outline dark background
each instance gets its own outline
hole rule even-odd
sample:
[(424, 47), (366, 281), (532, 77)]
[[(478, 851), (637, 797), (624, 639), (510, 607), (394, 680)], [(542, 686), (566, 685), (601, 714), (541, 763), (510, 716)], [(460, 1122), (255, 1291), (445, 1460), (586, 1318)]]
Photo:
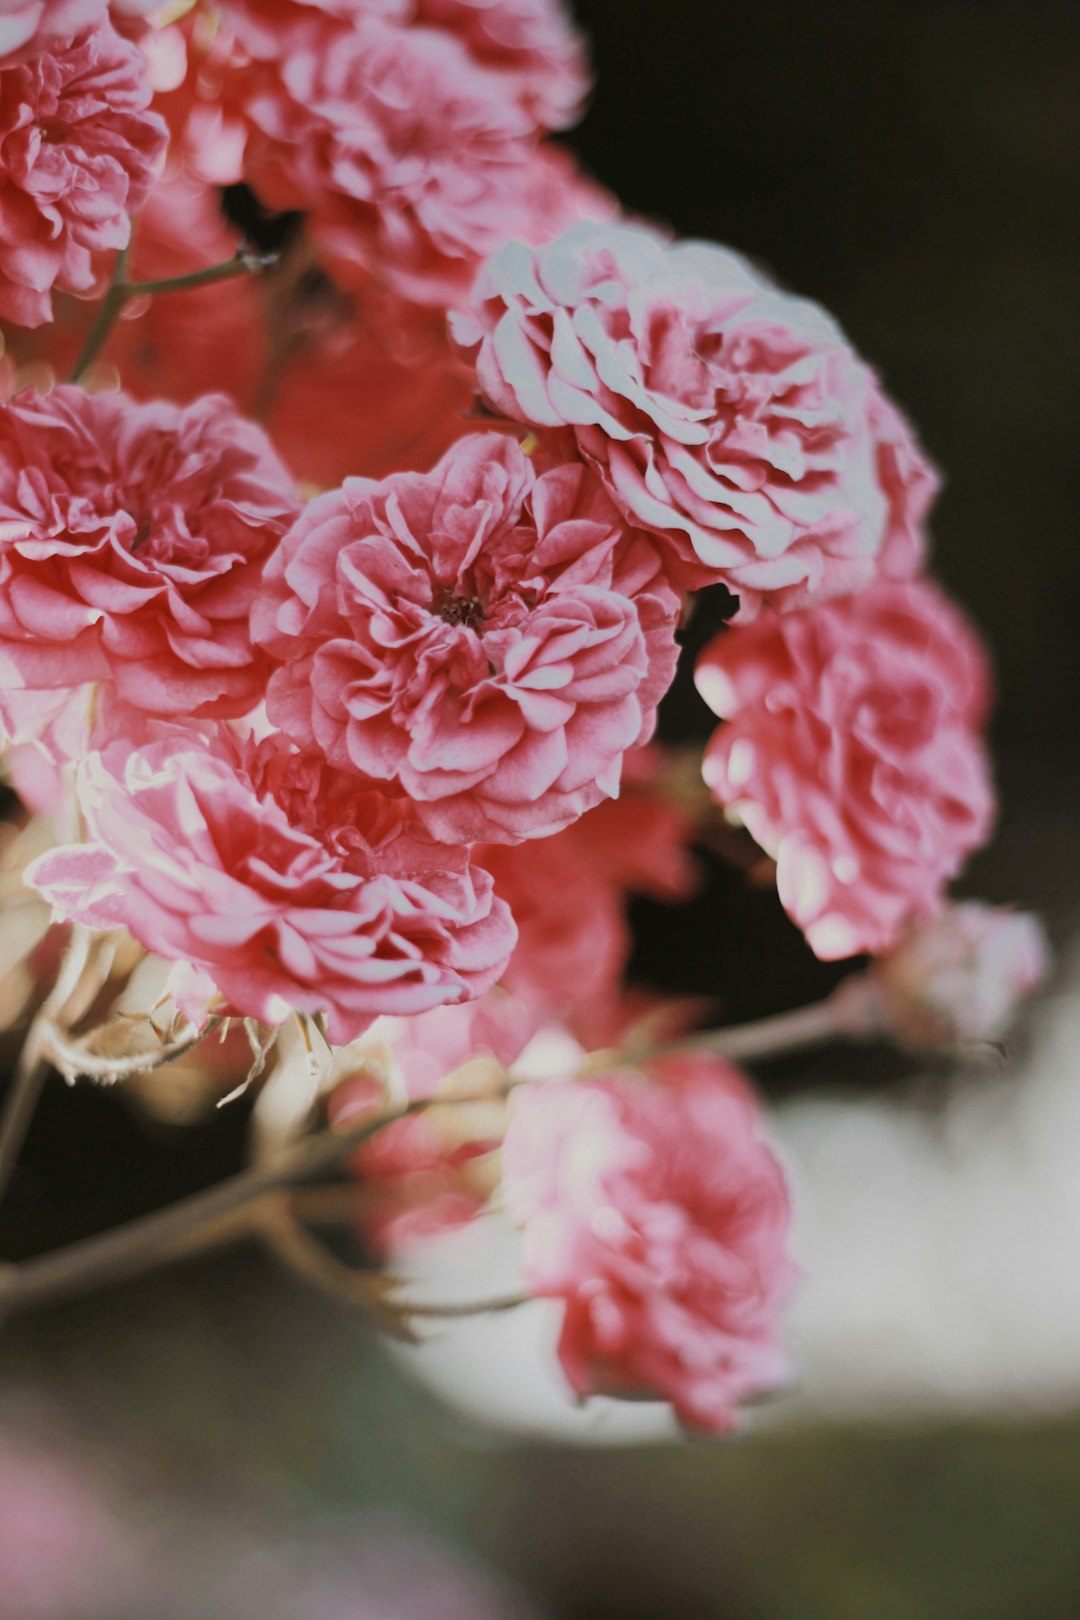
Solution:
[[(912, 417), (948, 481), (934, 521), (936, 570), (992, 641), (1001, 688), (993, 735), (1004, 806), (998, 836), (966, 880), (967, 891), (1040, 908), (1063, 944), (1078, 913), (1080, 629), (1076, 380), (1080, 373), (1077, 199), (1080, 193), (1080, 5), (1042, 0), (830, 0), (578, 0), (577, 14), (592, 37), (599, 88), (574, 144), (588, 166), (632, 209), (739, 248), (833, 312)], [(1080, 1500), (1080, 1440), (1075, 1427), (903, 1434), (839, 1432), (736, 1449), (578, 1455), (558, 1448), (486, 1453), (375, 1362), (358, 1327), (247, 1260), (218, 1263), (12, 1329), (4, 1338), (5, 1367), (13, 1379), (44, 1378), (97, 1445), (117, 1444), (130, 1471), (167, 1469), (197, 1492), (212, 1478), (228, 1501), (268, 1489), (291, 1524), (359, 1498), (398, 1501), (515, 1571), (571, 1620), (719, 1617), (774, 1620), (1073, 1620), (1080, 1608), (1075, 1526)], [(57, 1084), (48, 1094), (0, 1223), (0, 1251), (15, 1256), (122, 1218), (224, 1173), (240, 1158), (242, 1109), (192, 1137), (148, 1139), (119, 1103)], [(673, 988), (723, 996), (725, 1016), (752, 1016), (817, 992), (837, 971), (815, 964), (767, 891), (749, 895), (719, 870), (700, 904), (677, 916), (640, 906), (639, 969)], [(891, 1053), (864, 1053), (762, 1074), (774, 1092), (828, 1078), (862, 1086), (896, 1086), (905, 1068)], [(685, 682), (666, 715), (669, 737), (706, 736), (711, 720)]]

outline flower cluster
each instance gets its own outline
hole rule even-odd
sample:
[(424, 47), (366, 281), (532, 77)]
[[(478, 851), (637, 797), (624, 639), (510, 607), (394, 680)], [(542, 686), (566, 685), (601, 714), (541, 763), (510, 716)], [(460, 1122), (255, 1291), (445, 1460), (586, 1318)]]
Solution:
[[(724, 1061), (725, 1036), (688, 1032), (703, 1006), (630, 983), (632, 895), (682, 902), (700, 876), (690, 845), (724, 848), (719, 805), (774, 861), (779, 900), (818, 957), (879, 956), (816, 1029), (887, 1030), (911, 1047), (997, 1038), (1046, 965), (1033, 921), (948, 900), (947, 887), (988, 834), (995, 810), (984, 739), (990, 680), (978, 637), (925, 571), (936, 474), (900, 410), (833, 319), (727, 249), (634, 223), (551, 137), (578, 117), (590, 82), (583, 42), (558, 0), (205, 0), (166, 9), (130, 0), (13, 0), (0, 19), (0, 733), (27, 826), (0, 839), (0, 879), (35, 890), (4, 942), (0, 1021), (45, 1000), (30, 1041), (70, 1077), (146, 1081), (220, 1027), (224, 1045), (203, 1067), (203, 1091), (254, 1086), (254, 1154), (322, 1129), (319, 1163), (348, 1159), (363, 1242), (374, 1256), (480, 1219), (505, 1223), (526, 1294), (560, 1313), (559, 1359), (575, 1392), (665, 1399), (688, 1427), (724, 1432), (743, 1403), (787, 1378), (778, 1319), (792, 1279), (785, 1183), (749, 1082)], [(699, 658), (696, 683), (722, 725), (689, 763), (654, 737), (696, 597), (717, 585), (738, 598), (736, 615)], [(286, 1204), (265, 1229), (322, 1281), (343, 1269)], [(379, 1309), (393, 1315), (392, 1280), (380, 1279)]]

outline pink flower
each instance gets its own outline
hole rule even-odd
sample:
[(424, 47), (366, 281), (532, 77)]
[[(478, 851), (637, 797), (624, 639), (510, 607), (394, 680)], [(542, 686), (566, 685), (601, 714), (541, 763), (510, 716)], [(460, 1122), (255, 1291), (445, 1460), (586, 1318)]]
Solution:
[(951, 904), (940, 916), (910, 928), (892, 951), (877, 960), (872, 970), (886, 1026), (901, 1040), (915, 1047), (998, 1040), (1009, 1030), (1019, 1003), (1041, 983), (1049, 969), (1049, 952), (1043, 928), (1034, 916), (974, 902)]
[(622, 755), (651, 732), (657, 702), (674, 674), (677, 599), (659, 575), (657, 555), (648, 537), (629, 532), (586, 468), (575, 462), (537, 471), (513, 439), (493, 432), (459, 441), (429, 475), (402, 474), (377, 482), (358, 478), (311, 503), (273, 558), (252, 617), (253, 636), (283, 665), (270, 679), (269, 716), (303, 748), (321, 750), (335, 767), (409, 796), (434, 836), (447, 841), (514, 841), (552, 833), (618, 790)]
[(307, 209), (311, 233), (336, 277), (347, 287), (377, 270), (406, 298), (445, 306), (466, 295), (480, 258), (511, 234), (534, 143), (534, 123), (497, 76), (475, 64), (461, 41), (433, 29), (396, 27), (372, 17), (328, 40), (321, 23), (297, 33), (281, 66), (254, 81), (243, 105), (252, 133), (245, 165), (246, 178), (272, 207)]
[[(493, 1089), (489, 1108), (434, 1107), (383, 1128), (351, 1157), (349, 1167), (362, 1183), (360, 1206), (362, 1228), (367, 1241), (383, 1251), (460, 1228), (479, 1215), (490, 1193), (491, 1156), (501, 1139), (506, 1106)], [(497, 988), (471, 1003), (445, 1006), (404, 1021), (382, 1020), (370, 1033), (385, 1035), (409, 1099), (433, 1097), (456, 1072), (467, 1068), (472, 1078), (454, 1089), (481, 1096), (486, 1078), (497, 1081), (519, 1056), (536, 1030), (536, 1019), (524, 1005)], [(329, 1096), (327, 1107), (331, 1123), (341, 1128), (385, 1106), (384, 1090), (364, 1069), (345, 1077)]]
[(537, 251), (511, 241), (488, 262), (476, 286), (473, 315), (452, 317), (458, 342), (475, 355), (481, 390), (496, 412), (538, 428), (568, 428), (630, 520), (665, 537), (678, 578), (694, 586), (720, 580), (739, 595), (745, 618), (764, 600), (785, 607), (858, 588), (872, 577), (888, 526), (907, 520), (887, 512), (888, 501), (905, 502), (900, 473), (887, 497), (877, 465), (874, 380), (829, 317), (817, 306), (782, 293), (732, 252), (703, 243), (669, 244), (653, 233), (623, 225), (579, 225)]
[(100, 21), (108, 9), (108, 0), (3, 0), (0, 4), (0, 59), (12, 55), (22, 48), (46, 39), (75, 35)]
[(137, 405), (123, 395), (92, 396), (65, 384), (42, 398), (28, 391), (0, 409), (0, 667), (6, 685), (44, 690), (111, 678), (126, 702), (159, 714), (240, 714), (252, 707), (265, 691), (266, 662), (252, 650), (247, 623), (265, 559), (298, 511), (291, 479), (259, 428), (240, 419), (224, 397), (208, 396), (183, 409), (160, 402)]
[(626, 776), (619, 799), (606, 801), (554, 836), (515, 846), (482, 845), (475, 853), (495, 879), (496, 891), (512, 908), (519, 939), (503, 977), (503, 985), (541, 1018), (565, 1023), (586, 1045), (606, 1042), (620, 1021), (624, 974), (633, 944), (625, 910), (631, 893), (675, 902), (693, 893), (698, 875), (687, 849), (694, 829), (686, 815), (654, 789), (640, 756), (648, 750), (636, 750), (626, 758)]
[(938, 910), (944, 885), (988, 835), (995, 803), (981, 734), (990, 683), (982, 648), (971, 628), (937, 588), (925, 580), (906, 584), (877, 583), (854, 597), (793, 615), (771, 615), (723, 633), (708, 647), (697, 668), (697, 686), (710, 707), (726, 720), (707, 749), (703, 773), (718, 802), (735, 810), (760, 844), (776, 859), (779, 897), (819, 957), (830, 959), (890, 948), (908, 922)]
[(79, 0), (0, 0), (0, 60), (20, 51), (24, 58), (48, 41), (74, 36), (99, 23), (110, 10), (115, 15), (128, 20), (144, 15), (156, 8), (159, 0), (111, 0)]
[(39, 326), (52, 319), (51, 289), (82, 293), (94, 286), (94, 254), (125, 247), (131, 234), (131, 218), (145, 202), (165, 149), (167, 134), (163, 121), (149, 109), (150, 88), (140, 52), (103, 21), (86, 33), (0, 65), (0, 318), (25, 326)]
[(777, 1317), (793, 1275), (784, 1250), (790, 1213), (783, 1174), (759, 1133), (758, 1108), (737, 1072), (709, 1055), (693, 1055), (657, 1063), (652, 1082), (639, 1072), (613, 1071), (593, 1081), (528, 1085), (514, 1094), (503, 1156), (504, 1197), (509, 1215), (525, 1227), (525, 1276), (531, 1293), (565, 1302), (558, 1357), (575, 1392), (666, 1398), (686, 1425), (715, 1432), (730, 1428), (739, 1402), (773, 1387), (787, 1375), (787, 1360), (776, 1339)]
[(466, 44), (473, 59), (501, 75), (511, 86), (540, 128), (562, 129), (577, 121), (590, 84), (586, 48), (558, 0), (413, 0), (412, 13), (417, 22), (453, 32)]
[(411, 304), (373, 281), (355, 303), (325, 279), (311, 286), (291, 316), (291, 334), (266, 418), (272, 438), (299, 478), (326, 489), (355, 473), (378, 479), (394, 472), (432, 465), (449, 445), (477, 426), (468, 416), (475, 392), (467, 370), (449, 347), (442, 312)]
[(230, 1011), (278, 1025), (292, 1008), (327, 1014), (330, 1040), (348, 1043), (382, 1013), (413, 1014), (449, 1001), (480, 995), (497, 979), (514, 941), (513, 923), (484, 872), (470, 868), (467, 853), (435, 848), (415, 827), (406, 807), (339, 781), (323, 764), (294, 755), (279, 736), (240, 746), (220, 731), (210, 739), (173, 728), (135, 750), (122, 740), (87, 758), (80, 771), (79, 797), (92, 842), (56, 849), (29, 867), (27, 877), (62, 917), (98, 928), (125, 926), (148, 950), (207, 972)]

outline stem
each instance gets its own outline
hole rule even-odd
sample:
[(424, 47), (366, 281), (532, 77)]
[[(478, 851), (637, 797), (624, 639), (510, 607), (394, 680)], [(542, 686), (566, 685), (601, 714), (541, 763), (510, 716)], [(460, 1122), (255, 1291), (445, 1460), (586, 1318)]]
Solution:
[(176, 276), (141, 282), (126, 283), (124, 287), (125, 301), (139, 297), (182, 291), (209, 285), (244, 274), (260, 273), (276, 263), (278, 257), (273, 254), (259, 254), (242, 245), (231, 258), (216, 265)]
[(638, 1065), (660, 1058), (693, 1052), (706, 1052), (736, 1062), (748, 1062), (839, 1039), (860, 1039), (872, 1035), (878, 1027), (875, 996), (865, 973), (851, 975), (821, 1002), (727, 1029), (709, 1030), (667, 1042), (627, 1050), (593, 1054), (582, 1070), (588, 1075), (608, 1066)]
[(293, 1211), (278, 1204), (269, 1209), (261, 1229), (275, 1252), (298, 1274), (341, 1303), (360, 1308), (374, 1316), (381, 1325), (406, 1343), (417, 1342), (409, 1327), (410, 1319), (457, 1320), (477, 1315), (511, 1311), (529, 1299), (522, 1293), (467, 1302), (441, 1303), (403, 1300), (395, 1297), (395, 1282), (381, 1274), (360, 1270), (339, 1259), (297, 1219)]
[[(0, 1317), (72, 1298), (128, 1279), (222, 1241), (223, 1232), (229, 1238), (268, 1232), (265, 1216), (267, 1197), (332, 1169), (385, 1126), (432, 1106), (489, 1105), (498, 1094), (490, 1091), (480, 1095), (422, 1099), (339, 1130), (325, 1130), (300, 1142), (292, 1151), (267, 1165), (244, 1171), (208, 1189), (116, 1229), (0, 1272)], [(595, 1053), (574, 1078), (585, 1078), (610, 1066), (643, 1063), (664, 1056), (703, 1050), (743, 1062), (838, 1038), (861, 1038), (876, 1028), (873, 991), (864, 973), (849, 977), (823, 1002), (735, 1028), (709, 1032), (634, 1051)], [(513, 1307), (510, 1298), (467, 1307), (430, 1305), (409, 1307), (414, 1315), (447, 1316)], [(510, 1074), (501, 1090), (507, 1091), (517, 1083)]]
[(81, 352), (71, 373), (71, 382), (78, 382), (93, 362), (104, 345), (126, 301), (126, 294), (124, 278), (131, 244), (118, 252), (110, 285), (94, 319)]
[[(239, 1173), (210, 1188), (115, 1229), (0, 1272), (0, 1318), (75, 1297), (130, 1279), (162, 1264), (199, 1251), (210, 1233), (216, 1238), (224, 1220), (245, 1211), (245, 1218), (230, 1223), (232, 1236), (252, 1234), (259, 1230), (260, 1216), (250, 1207), (267, 1196), (332, 1168), (385, 1126), (430, 1106), (426, 1099), (390, 1113), (379, 1115), (343, 1130), (324, 1131), (301, 1142), (290, 1154), (269, 1165)], [(489, 1101), (486, 1097), (455, 1099), (462, 1102)]]
[(122, 249), (115, 262), (112, 281), (89, 332), (83, 349), (71, 374), (71, 381), (78, 382), (99, 354), (124, 306), (134, 298), (187, 290), (213, 284), (236, 276), (261, 272), (276, 262), (276, 255), (259, 255), (243, 244), (231, 258), (216, 265), (176, 276), (142, 282), (128, 282), (125, 278), (129, 248)]
[(5, 1192), (27, 1134), (48, 1073), (48, 1056), (45, 1050), (45, 1035), (55, 1017), (73, 1000), (95, 953), (96, 937), (87, 929), (76, 925), (73, 931), (55, 984), (36, 1015), (26, 1035), (0, 1121), (0, 1201)]

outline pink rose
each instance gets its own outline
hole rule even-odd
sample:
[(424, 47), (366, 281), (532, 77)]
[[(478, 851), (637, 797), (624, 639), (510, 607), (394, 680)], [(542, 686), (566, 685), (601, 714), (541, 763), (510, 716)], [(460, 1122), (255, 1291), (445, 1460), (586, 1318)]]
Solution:
[(123, 700), (159, 714), (240, 714), (259, 701), (265, 689), (267, 663), (252, 649), (247, 622), (266, 558), (298, 511), (291, 479), (260, 429), (238, 417), (224, 397), (207, 396), (182, 409), (160, 402), (138, 405), (121, 394), (93, 396), (64, 384), (41, 398), (30, 390), (0, 408), (0, 669), (8, 686), (51, 690), (88, 681), (113, 680)]
[(850, 598), (791, 615), (764, 614), (755, 623), (725, 631), (707, 648), (697, 667), (697, 686), (712, 709), (725, 719), (705, 753), (704, 776), (718, 802), (733, 809), (776, 862), (779, 897), (819, 957), (830, 959), (889, 949), (909, 922), (938, 910), (944, 886), (988, 835), (995, 804), (981, 732), (988, 702), (989, 678), (984, 653), (972, 629), (934, 584), (922, 581), (876, 584)]
[(459, 39), (431, 29), (397, 27), (374, 17), (328, 41), (321, 23), (297, 33), (278, 68), (256, 77), (243, 102), (251, 133), (244, 176), (272, 207), (308, 210), (310, 230), (334, 274), (348, 287), (378, 271), (403, 297), (443, 306), (466, 296), (480, 258), (511, 234), (534, 143), (534, 123), (498, 77), (475, 64)]
[[(491, 1158), (501, 1139), (506, 1103), (493, 1093), (490, 1107), (462, 1109), (456, 1106), (428, 1109), (384, 1128), (352, 1156), (348, 1166), (361, 1182), (360, 1217), (365, 1239), (381, 1251), (454, 1230), (477, 1217), (489, 1197)], [(384, 1034), (410, 1099), (433, 1097), (450, 1077), (467, 1066), (476, 1079), (455, 1088), (480, 1096), (484, 1084), (510, 1068), (535, 1032), (536, 1020), (527, 1008), (497, 987), (474, 1002), (445, 1006), (399, 1023), (383, 1019), (371, 1034)], [(383, 1087), (364, 1069), (345, 1077), (328, 1098), (327, 1111), (332, 1124), (341, 1128), (386, 1105)]]
[(950, 904), (940, 916), (910, 928), (891, 951), (877, 960), (872, 969), (886, 1026), (902, 1041), (916, 1047), (996, 1041), (1006, 1033), (1021, 1001), (1041, 983), (1049, 969), (1049, 952), (1043, 928), (1034, 916), (974, 902)]
[(622, 1017), (623, 978), (633, 943), (625, 911), (631, 893), (672, 901), (684, 899), (693, 892), (699, 877), (688, 848), (694, 830), (688, 817), (652, 786), (642, 749), (628, 755), (620, 798), (603, 802), (559, 834), (519, 845), (481, 845), (475, 854), (495, 880), (496, 892), (511, 906), (519, 938), (502, 983), (540, 1018), (563, 1022), (588, 1045), (607, 1043)]
[(140, 52), (103, 20), (87, 32), (0, 64), (0, 319), (35, 328), (52, 319), (51, 289), (85, 293), (95, 284), (94, 254), (126, 247), (131, 233), (131, 218), (144, 204), (165, 149), (167, 132), (162, 119), (149, 110), (151, 91)]
[(657, 703), (675, 671), (678, 599), (661, 578), (652, 541), (627, 529), (587, 469), (577, 462), (536, 470), (513, 439), (495, 432), (458, 441), (431, 473), (354, 480), (311, 503), (273, 558), (252, 616), (253, 638), (283, 664), (270, 679), (269, 716), (303, 748), (321, 750), (334, 766), (409, 797), (434, 835), (448, 842), (535, 839), (560, 828), (618, 789), (623, 753), (651, 733)]
[(0, 60), (42, 40), (74, 35), (98, 23), (108, 10), (108, 0), (0, 0)]
[(83, 761), (78, 793), (91, 842), (52, 850), (28, 868), (27, 881), (40, 890), (59, 916), (95, 928), (126, 927), (148, 950), (206, 971), (230, 1011), (278, 1025), (292, 1008), (327, 1014), (330, 1040), (346, 1044), (383, 1012), (407, 1015), (482, 993), (496, 980), (514, 943), (514, 925), (485, 872), (470, 868), (467, 853), (435, 848), (413, 824), (406, 807), (342, 782), (321, 763), (299, 758), (278, 736), (240, 746), (222, 730), (208, 737), (172, 728), (137, 749), (120, 740)]
[(758, 1107), (738, 1073), (712, 1056), (697, 1054), (657, 1063), (651, 1080), (636, 1071), (613, 1071), (593, 1081), (525, 1085), (512, 1096), (510, 1122), (502, 1154), (506, 1211), (525, 1228), (525, 1282), (532, 1293), (561, 1300), (566, 1307), (557, 1351), (574, 1391), (667, 1399), (685, 1424), (711, 1432), (729, 1429), (739, 1403), (776, 1385), (787, 1375), (787, 1360), (776, 1339), (778, 1313), (793, 1276), (785, 1251), (790, 1212), (783, 1174), (759, 1133)]
[(720, 580), (739, 595), (744, 618), (763, 601), (786, 607), (859, 588), (871, 578), (889, 526), (907, 521), (900, 510), (890, 517), (888, 502), (904, 502), (903, 474), (886, 495), (877, 463), (874, 380), (830, 318), (817, 306), (780, 292), (734, 253), (705, 243), (667, 243), (654, 233), (624, 225), (580, 225), (536, 251), (511, 241), (486, 264), (475, 289), (473, 314), (451, 318), (457, 341), (476, 358), (481, 391), (496, 412), (538, 428), (568, 428), (630, 520), (665, 537), (678, 579), (695, 586)]
[(355, 474), (378, 478), (394, 472), (432, 465), (451, 443), (477, 427), (469, 417), (475, 394), (469, 373), (448, 345), (443, 312), (410, 304), (373, 280), (355, 302), (325, 279), (309, 278), (308, 287), (290, 314), (291, 333), (265, 418), (272, 438), (299, 478), (326, 489)]

